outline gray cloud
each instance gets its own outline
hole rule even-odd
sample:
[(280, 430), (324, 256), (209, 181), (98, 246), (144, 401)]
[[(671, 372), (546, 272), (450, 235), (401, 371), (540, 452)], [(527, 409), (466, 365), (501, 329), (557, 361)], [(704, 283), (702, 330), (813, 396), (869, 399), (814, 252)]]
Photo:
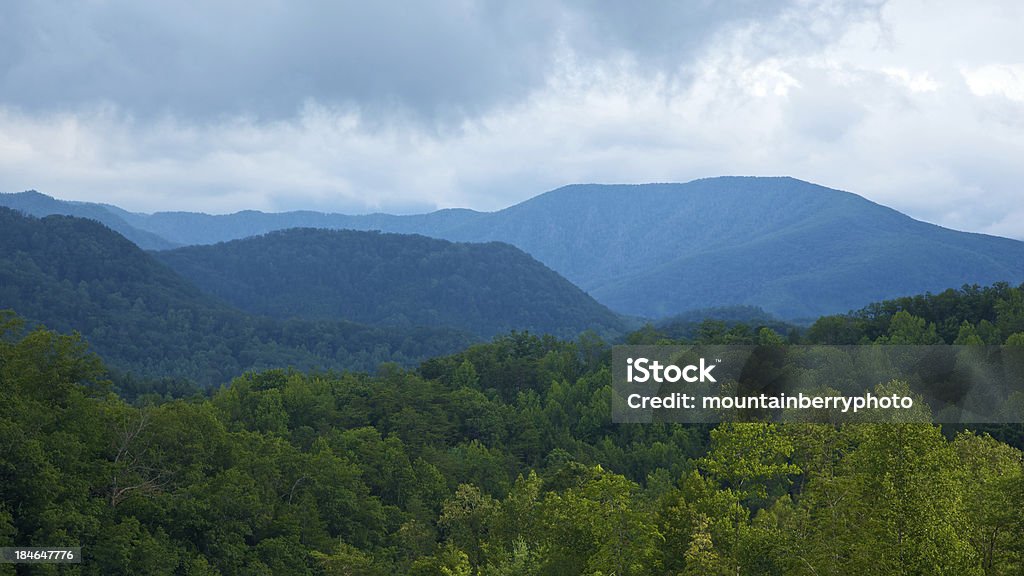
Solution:
[(251, 113), (266, 117), (292, 116), (308, 98), (327, 104), (358, 103), (364, 110), (404, 108), (428, 117), (476, 114), (496, 104), (515, 100), (543, 83), (558, 52), (567, 46), (588, 58), (626, 51), (670, 68), (680, 63), (723, 24), (778, 9), (773, 3), (751, 2), (729, 11), (720, 3), (681, 4), (665, 2), (640, 10), (620, 5), (596, 11), (591, 4), (534, 1), (507, 3), (445, 2), (225, 2), (203, 3), (113, 1), (100, 3), (43, 2), (0, 4), (4, 32), (0, 87), (8, 103), (30, 110), (74, 107), (82, 103), (111, 102), (135, 114), (176, 114), (194, 118)]
[[(467, 3), (247, 2), (178, 3), (125, 1), (98, 3), (4, 3), (0, 17), (6, 32), (1, 90), (10, 102), (29, 109), (69, 107), (85, 102), (111, 102), (136, 114), (166, 113), (197, 117), (250, 113), (273, 117), (293, 114), (309, 98), (327, 102), (358, 102), (367, 107), (394, 103), (429, 112), (475, 105), (501, 95), (513, 96), (544, 78), (543, 55), (551, 49), (550, 16), (510, 10), (484, 12)], [(536, 26), (541, 32), (517, 37), (514, 32), (524, 25)]]
[(357, 104), (367, 114), (405, 109), (420, 119), (449, 119), (477, 115), (496, 105), (514, 102), (544, 83), (558, 59), (568, 52), (585, 60), (630, 56), (641, 65), (677, 75), (720, 30), (777, 16), (790, 4), (782, 0), (728, 2), (647, 2), (642, 9), (623, 3), (596, 4), (580, 0), (495, 3), (455, 0), (436, 2), (275, 1), (190, 3), (119, 0), (97, 3), (41, 2), (0, 4), (0, 19), (5, 33), (0, 41), (0, 88), (7, 103), (29, 110), (58, 110), (90, 103), (111, 103), (137, 115), (168, 114), (204, 118), (250, 114), (271, 118), (292, 116), (308, 98), (326, 104)]
[(723, 174), (790, 175), (853, 191), (926, 220), (957, 228), (1024, 237), (1024, 220), (1017, 183), (1024, 180), (1024, 59), (1022, 8), (1010, 1), (932, 4), (923, 0), (877, 2), (654, 2), (641, 10), (577, 1), (492, 3), (453, 0), (440, 3), (230, 2), (195, 4), (114, 0), (98, 3), (0, 3), (0, 190), (34, 188), (60, 197), (113, 202), (135, 210), (192, 209), (220, 212), (249, 208), (408, 212), (455, 206), (495, 210), (570, 182), (680, 181)]

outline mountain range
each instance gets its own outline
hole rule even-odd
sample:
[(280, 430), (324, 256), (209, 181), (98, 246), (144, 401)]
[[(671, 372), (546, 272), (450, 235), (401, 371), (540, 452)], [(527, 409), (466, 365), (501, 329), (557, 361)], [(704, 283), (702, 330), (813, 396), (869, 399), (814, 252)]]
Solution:
[[(417, 234), (460, 242), (506, 242), (526, 252), (618, 313), (660, 319), (696, 309), (729, 306), (757, 306), (781, 318), (797, 319), (853, 310), (873, 301), (971, 284), (1024, 281), (1024, 241), (956, 231), (916, 220), (856, 195), (790, 178), (719, 177), (678, 184), (613, 185), (572, 185), (550, 191), (495, 213), (459, 209), (404, 216), (377, 214), (357, 216), (311, 212), (268, 213), (248, 211), (225, 215), (173, 212), (139, 214), (100, 204), (58, 203), (64, 211), (103, 210), (113, 229), (131, 227), (133, 241), (148, 249), (165, 250), (170, 245), (211, 244), (294, 227), (365, 230)], [(53, 209), (52, 200), (37, 193), (0, 195), (0, 202), (39, 215)]]
[[(113, 230), (93, 220), (57, 215), (38, 218), (0, 207), (0, 305), (31, 322), (67, 332), (76, 331), (121, 374), (131, 378), (181, 378), (204, 385), (223, 383), (247, 370), (289, 366), (301, 369), (373, 370), (386, 361), (410, 365), (427, 358), (454, 352), (501, 331), (525, 330), (571, 336), (588, 329), (606, 330), (606, 336), (622, 329), (619, 318), (578, 289), (519, 250), (504, 244), (464, 245), (422, 237), (348, 231), (294, 230), (215, 246), (191, 248), (156, 254), (180, 269), (200, 275), (207, 292)], [(227, 300), (241, 300), (247, 312)], [(228, 299), (217, 295), (226, 286)]]

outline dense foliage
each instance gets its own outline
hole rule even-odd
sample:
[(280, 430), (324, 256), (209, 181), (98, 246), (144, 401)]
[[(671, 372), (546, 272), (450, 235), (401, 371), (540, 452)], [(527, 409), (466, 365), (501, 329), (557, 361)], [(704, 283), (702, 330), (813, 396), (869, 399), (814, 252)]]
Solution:
[(75, 338), (38, 329), (27, 332), (9, 315), (0, 324), (0, 514), (0, 540), (21, 545), (83, 545), (85, 562), (64, 571), (87, 574), (417, 574), (421, 575), (578, 574), (1018, 574), (1024, 567), (1024, 476), (1020, 450), (966, 430), (950, 438), (931, 425), (722, 425), (716, 428), (611, 424), (607, 346), (591, 334), (572, 342), (515, 334), (423, 363), (416, 372), (389, 366), (376, 375), (275, 370), (241, 376), (211, 396), (165, 401), (150, 395), (131, 406), (109, 392), (101, 363)]
[(0, 308), (11, 308), (26, 318), (66, 332), (77, 330), (115, 368), (136, 378), (167, 377), (186, 378), (203, 385), (220, 383), (249, 369), (275, 367), (372, 369), (385, 360), (409, 364), (421, 359), (461, 349), (474, 339), (470, 335), (450, 329), (410, 328), (385, 329), (344, 322), (288, 320), (282, 321), (247, 314), (203, 293), (127, 240), (94, 221), (56, 215), (37, 220), (0, 207)]
[(937, 294), (930, 293), (873, 303), (854, 312), (820, 317), (806, 329), (783, 322), (754, 307), (712, 308), (676, 317), (644, 328), (629, 335), (628, 342), (635, 344), (652, 344), (665, 341), (696, 342), (720, 344), (759, 344), (766, 328), (777, 335), (786, 337), (791, 343), (835, 345), (874, 344), (919, 344), (988, 345), (1021, 344), (1024, 337), (1024, 284), (1015, 287), (1003, 281), (990, 286), (966, 285), (958, 289), (948, 289)]
[(621, 333), (622, 323), (617, 316), (553, 271), (512, 246), (495, 242), (484, 244), (455, 243), (418, 236), (344, 230), (292, 229), (251, 238), (208, 246), (196, 246), (154, 253), (157, 258), (205, 291), (249, 312), (285, 319), (345, 320), (374, 325), (423, 326), (448, 326), (488, 338), (514, 329), (571, 338), (588, 329), (606, 334)]
[(1024, 331), (1024, 284), (1016, 288), (1003, 282), (987, 287), (971, 285), (938, 293), (899, 298), (869, 305), (858, 311), (847, 314), (821, 317), (807, 331), (807, 338), (811, 343), (838, 344), (888, 343), (895, 344), (982, 344), (997, 345), (1014, 342)]
[[(0, 545), (83, 546), (84, 563), (73, 566), (0, 566), (0, 573), (417, 575), (910, 574), (994, 575), (1024, 573), (1024, 434), (1020, 425), (956, 430), (920, 424), (802, 425), (728, 424), (715, 427), (611, 424), (608, 346), (593, 332), (569, 341), (515, 332), (469, 348), (457, 333), (385, 331), (332, 322), (280, 321), (250, 316), (204, 294), (132, 244), (96, 223), (62, 216), (35, 220), (0, 209), (0, 306), (13, 306), (34, 323), (0, 313)], [(805, 343), (1024, 345), (1024, 287), (998, 284), (885, 301), (852, 313), (821, 318), (801, 334), (758, 314), (698, 322), (690, 317), (630, 334), (626, 342)], [(116, 371), (87, 350), (81, 338), (32, 326), (40, 320), (63, 331), (77, 328)], [(341, 366), (373, 367), (396, 358), (407, 365), (384, 363), (375, 374), (329, 369)], [(201, 395), (181, 376), (224, 385)], [(124, 369), (165, 378), (156, 383), (125, 378)], [(411, 360), (430, 356), (412, 371)]]
[[(802, 326), (782, 321), (758, 307), (750, 306), (731, 306), (700, 309), (687, 312), (658, 322), (655, 326), (657, 331), (661, 336), (677, 340), (690, 341), (699, 339), (708, 340), (710, 334), (727, 331), (735, 328), (739, 332), (733, 332), (733, 338), (744, 338), (752, 342), (759, 328), (768, 328), (776, 333), (788, 335), (795, 340), (799, 338)], [(740, 334), (745, 331), (746, 337)]]

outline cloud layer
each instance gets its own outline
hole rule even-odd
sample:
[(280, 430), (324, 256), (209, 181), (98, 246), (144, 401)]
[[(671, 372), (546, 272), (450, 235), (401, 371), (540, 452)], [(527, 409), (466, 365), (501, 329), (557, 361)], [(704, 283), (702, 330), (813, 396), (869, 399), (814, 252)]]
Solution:
[(476, 3), (469, 0), (419, 6), (415, 3), (224, 3), (185, 10), (173, 3), (9, 3), (0, 8), (0, 25), (17, 33), (0, 37), (0, 191), (33, 188), (62, 198), (109, 202), (140, 211), (179, 209), (225, 212), (249, 208), (412, 212), (455, 206), (496, 210), (565, 183), (676, 181), (725, 174), (790, 175), (860, 194), (925, 220), (960, 229), (1024, 238), (1024, 162), (1024, 40), (1024, 12), (1013, 2), (932, 3), (903, 0), (885, 3), (802, 2), (661, 4), (639, 11), (598, 12), (585, 2)]

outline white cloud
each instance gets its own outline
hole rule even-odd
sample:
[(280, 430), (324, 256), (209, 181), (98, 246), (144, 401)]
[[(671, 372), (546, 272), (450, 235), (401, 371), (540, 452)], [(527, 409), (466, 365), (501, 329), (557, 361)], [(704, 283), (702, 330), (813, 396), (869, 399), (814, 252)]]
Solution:
[(882, 72), (912, 92), (935, 92), (941, 85), (926, 72), (915, 73), (903, 68), (882, 68)]
[(979, 96), (1001, 96), (1013, 101), (1024, 103), (1024, 64), (990, 64), (974, 68), (966, 68), (961, 71), (968, 86), (972, 93)]

